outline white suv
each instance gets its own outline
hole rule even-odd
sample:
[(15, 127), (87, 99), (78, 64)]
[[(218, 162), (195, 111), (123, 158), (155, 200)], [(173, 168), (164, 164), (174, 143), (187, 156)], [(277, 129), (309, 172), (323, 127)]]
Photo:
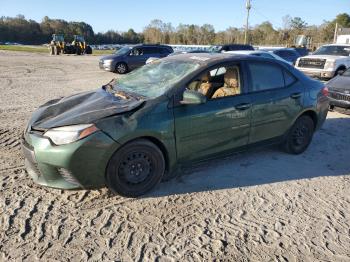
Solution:
[(332, 44), (328, 45), (323, 45), (316, 51), (311, 55), (306, 56), (298, 58), (296, 62), (295, 67), (307, 75), (312, 77), (325, 78), (331, 78), (345, 71), (350, 65), (350, 45), (340, 44)]

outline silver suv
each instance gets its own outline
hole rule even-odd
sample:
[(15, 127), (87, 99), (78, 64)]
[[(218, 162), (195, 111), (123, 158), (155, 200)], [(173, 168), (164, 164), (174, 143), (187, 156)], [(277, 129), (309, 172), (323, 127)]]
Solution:
[(121, 74), (124, 74), (145, 64), (147, 59), (151, 57), (155, 57), (160, 58), (165, 57), (174, 52), (173, 51), (172, 47), (165, 45), (142, 45), (130, 46), (126, 46), (116, 51), (115, 54), (102, 57), (99, 62), (99, 67), (104, 70), (114, 72)]
[(295, 67), (304, 73), (312, 77), (322, 78), (329, 79), (335, 76), (340, 74), (350, 67), (350, 45), (340, 44), (331, 44), (327, 45), (323, 45), (316, 51), (311, 55), (299, 58), (296, 63)]

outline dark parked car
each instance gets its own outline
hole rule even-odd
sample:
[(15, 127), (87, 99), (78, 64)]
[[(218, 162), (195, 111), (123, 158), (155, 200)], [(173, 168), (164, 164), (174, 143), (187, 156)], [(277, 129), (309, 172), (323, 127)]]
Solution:
[(310, 53), (308, 49), (304, 47), (294, 47), (291, 49), (293, 49), (298, 52), (301, 57), (309, 55), (309, 53)]
[(335, 106), (343, 108), (350, 109), (350, 68), (343, 73), (339, 75), (332, 79), (326, 84), (329, 90), (330, 103), (330, 107), (334, 109)]
[(165, 45), (137, 45), (135, 46), (126, 46), (122, 48), (115, 52), (115, 54), (102, 57), (99, 62), (99, 67), (104, 70), (114, 72), (116, 72), (120, 74), (124, 74), (145, 64), (148, 58), (152, 57), (163, 58), (174, 52), (173, 51), (172, 47)]
[(99, 89), (49, 101), (34, 112), (24, 132), (23, 147), (27, 170), (36, 183), (47, 186), (65, 189), (80, 188), (88, 188), (106, 185), (113, 191), (125, 196), (137, 196), (145, 193), (154, 187), (163, 177), (170, 177), (179, 166), (191, 165), (195, 161), (201, 161), (258, 145), (276, 143), (281, 144), (286, 152), (299, 154), (306, 150), (311, 142), (314, 132), (321, 127), (327, 115), (329, 103), (327, 90), (322, 83), (309, 78), (288, 64), (275, 60), (253, 56), (225, 54), (199, 54), (184, 54), (167, 57), (146, 65), (110, 83)]
[(295, 64), (296, 60), (301, 56), (295, 49), (291, 48), (280, 48), (278, 49), (258, 49), (261, 50), (268, 51), (273, 53), (279, 56), (285, 60), (293, 64)]
[(215, 46), (213, 51), (220, 52), (234, 51), (243, 50), (254, 50), (253, 46), (245, 44), (226, 44), (228, 45), (223, 45)]

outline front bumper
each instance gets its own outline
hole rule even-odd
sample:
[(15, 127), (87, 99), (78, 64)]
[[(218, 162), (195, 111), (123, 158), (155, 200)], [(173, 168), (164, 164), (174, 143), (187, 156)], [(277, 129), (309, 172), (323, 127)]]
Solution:
[(338, 100), (331, 97), (329, 98), (330, 100), (330, 104), (331, 106), (335, 106), (343, 108), (348, 109), (350, 108), (350, 101), (342, 100)]
[(295, 67), (302, 72), (306, 75), (311, 76), (309, 77), (324, 78), (333, 78), (335, 74), (335, 71), (331, 70), (320, 69), (308, 68), (301, 67)]
[(112, 72), (114, 71), (114, 67), (113, 63), (109, 63), (107, 64), (102, 61), (99, 61), (99, 68), (106, 71)]
[(81, 140), (65, 145), (56, 146), (49, 139), (36, 134), (27, 133), (22, 140), (22, 148), (25, 159), (25, 166), (29, 174), (35, 183), (46, 186), (63, 189), (88, 188), (97, 188), (105, 185), (105, 170), (109, 160), (113, 153), (119, 148), (119, 144), (103, 133), (99, 131)]

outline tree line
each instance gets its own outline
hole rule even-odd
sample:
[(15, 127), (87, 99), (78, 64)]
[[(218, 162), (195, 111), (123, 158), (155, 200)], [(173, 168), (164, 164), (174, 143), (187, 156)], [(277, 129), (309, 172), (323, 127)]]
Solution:
[[(90, 44), (115, 44), (153, 43), (176, 44), (210, 45), (215, 44), (240, 43), (244, 43), (244, 28), (229, 27), (225, 30), (216, 32), (213, 25), (207, 24), (202, 25), (186, 24), (180, 24), (175, 27), (170, 23), (167, 23), (157, 19), (150, 22), (141, 33), (137, 33), (133, 29), (123, 32), (112, 30), (102, 33), (95, 33), (91, 25), (84, 22), (70, 22), (60, 19), (51, 19), (45, 16), (40, 23), (30, 19), (28, 21), (22, 14), (15, 17), (0, 17), (0, 42), (16, 42), (24, 44), (39, 44), (48, 43), (51, 39), (53, 34), (64, 34), (66, 41), (72, 41), (73, 35), (83, 35)], [(346, 12), (338, 15), (331, 21), (325, 21), (320, 25), (308, 25), (306, 21), (299, 17), (291, 17), (288, 15), (283, 17), (282, 28), (275, 29), (268, 20), (257, 25), (249, 27), (249, 43), (256, 45), (293, 45), (295, 37), (300, 34), (303, 34), (311, 37), (314, 44), (332, 42), (336, 23), (341, 27), (347, 28), (350, 27), (350, 16)]]

